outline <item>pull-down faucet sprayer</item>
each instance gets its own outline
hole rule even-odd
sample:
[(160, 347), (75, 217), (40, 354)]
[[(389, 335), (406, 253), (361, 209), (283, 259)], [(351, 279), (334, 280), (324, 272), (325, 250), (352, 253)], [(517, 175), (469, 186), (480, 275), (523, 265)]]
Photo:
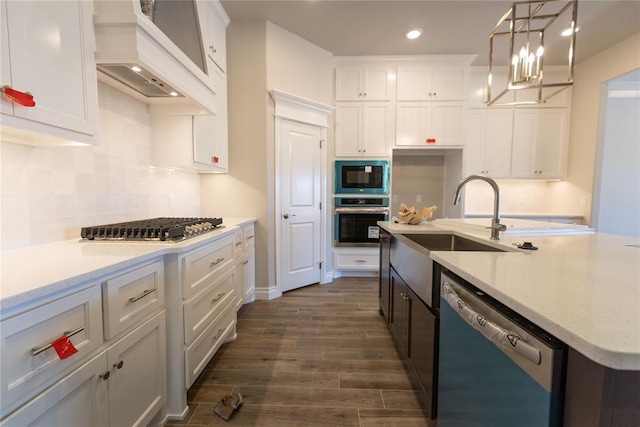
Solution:
[(483, 175), (471, 175), (463, 179), (460, 183), (459, 183), (453, 198), (452, 204), (455, 205), (459, 203), (461, 196), (461, 191), (464, 185), (473, 180), (481, 180), (490, 184), (494, 191), (494, 211), (491, 226), (491, 240), (500, 241), (500, 231), (505, 231), (507, 227), (499, 222), (499, 188), (496, 182), (490, 177)]

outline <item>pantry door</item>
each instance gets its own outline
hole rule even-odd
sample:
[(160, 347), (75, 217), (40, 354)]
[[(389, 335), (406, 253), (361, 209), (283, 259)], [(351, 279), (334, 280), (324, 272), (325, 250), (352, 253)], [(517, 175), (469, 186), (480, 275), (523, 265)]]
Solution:
[(280, 272), (279, 283), (280, 291), (284, 292), (308, 285), (321, 282), (321, 240), (322, 218), (321, 212), (322, 190), (322, 129), (318, 126), (286, 120), (281, 120), (281, 140), (280, 197)]

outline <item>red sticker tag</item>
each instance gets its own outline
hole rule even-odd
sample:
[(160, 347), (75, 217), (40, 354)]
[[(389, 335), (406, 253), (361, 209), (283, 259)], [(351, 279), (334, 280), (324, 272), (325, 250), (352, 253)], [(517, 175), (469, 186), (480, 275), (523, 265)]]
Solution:
[(71, 356), (76, 353), (77, 353), (77, 349), (76, 349), (68, 336), (64, 336), (52, 342), (52, 346), (56, 351), (60, 359), (63, 360)]

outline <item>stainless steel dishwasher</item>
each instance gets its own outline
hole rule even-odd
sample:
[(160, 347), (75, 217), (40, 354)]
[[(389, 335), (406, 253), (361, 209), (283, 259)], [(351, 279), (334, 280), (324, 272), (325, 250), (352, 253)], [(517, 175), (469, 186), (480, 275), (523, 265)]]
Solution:
[(497, 301), (450, 272), (441, 273), (440, 290), (440, 321), (438, 387), (438, 427), (527, 427), (562, 426), (564, 382), (566, 359), (566, 346), (561, 342)]

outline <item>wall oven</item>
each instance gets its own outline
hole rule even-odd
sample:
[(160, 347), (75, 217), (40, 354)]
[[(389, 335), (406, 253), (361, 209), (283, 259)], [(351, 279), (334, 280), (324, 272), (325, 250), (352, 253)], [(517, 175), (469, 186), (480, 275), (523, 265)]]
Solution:
[(389, 213), (389, 197), (373, 198), (343, 197), (335, 197), (334, 238), (336, 246), (344, 245), (355, 246), (374, 246), (378, 244), (379, 240), (379, 227), (376, 221), (387, 221)]
[(384, 195), (389, 194), (389, 181), (390, 169), (388, 160), (353, 160), (349, 161), (335, 161), (335, 194), (371, 194)]

